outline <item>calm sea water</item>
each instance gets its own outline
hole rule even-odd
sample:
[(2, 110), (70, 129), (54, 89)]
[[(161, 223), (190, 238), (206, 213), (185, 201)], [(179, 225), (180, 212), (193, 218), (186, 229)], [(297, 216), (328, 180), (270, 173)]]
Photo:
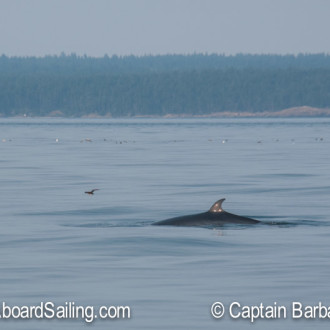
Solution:
[[(129, 320), (96, 320), (89, 325), (82, 320), (0, 320), (6, 329), (171, 329), (279, 329), (309, 329), (313, 327), (328, 329), (330, 320), (294, 320), (288, 315), (287, 319), (250, 321), (242, 319), (232, 320), (227, 313), (221, 320), (211, 317), (210, 306), (218, 300), (227, 307), (236, 300), (243, 305), (286, 305), (289, 311), (293, 300), (308, 305), (323, 304), (330, 307), (330, 119), (59, 119), (16, 119), (0, 119), (1, 230), (0, 235), (0, 299), (10, 305), (36, 305), (49, 300), (59, 305), (70, 302), (85, 306), (130, 305), (132, 314)], [(152, 222), (176, 216), (206, 211), (219, 198), (226, 198), (223, 209), (236, 214), (253, 217), (269, 224), (245, 227), (233, 226), (214, 229), (165, 227), (151, 226)], [(92, 197), (83, 193), (94, 188), (100, 189)]]

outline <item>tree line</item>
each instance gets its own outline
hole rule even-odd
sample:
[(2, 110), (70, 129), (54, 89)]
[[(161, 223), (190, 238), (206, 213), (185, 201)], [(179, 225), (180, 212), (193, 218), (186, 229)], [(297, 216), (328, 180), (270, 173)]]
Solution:
[(15, 58), (0, 56), (0, 115), (11, 116), (26, 114), (36, 116), (44, 116), (56, 111), (66, 116), (81, 116), (91, 114), (118, 116), (182, 114), (200, 115), (223, 111), (242, 112), (276, 111), (286, 108), (306, 105), (314, 107), (325, 108), (330, 107), (330, 56), (324, 54), (304, 55), (240, 55), (232, 56), (199, 54), (134, 57), (107, 57), (99, 58), (79, 57), (73, 54), (68, 56), (63, 55), (38, 58)]

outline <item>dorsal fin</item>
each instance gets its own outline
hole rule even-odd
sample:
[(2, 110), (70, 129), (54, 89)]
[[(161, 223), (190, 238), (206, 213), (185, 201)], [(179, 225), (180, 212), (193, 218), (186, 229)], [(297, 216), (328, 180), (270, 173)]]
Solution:
[(222, 199), (221, 199), (214, 203), (210, 209), (209, 208), (209, 212), (216, 213), (225, 211), (222, 208), (222, 204), (225, 200), (225, 198), (224, 198)]

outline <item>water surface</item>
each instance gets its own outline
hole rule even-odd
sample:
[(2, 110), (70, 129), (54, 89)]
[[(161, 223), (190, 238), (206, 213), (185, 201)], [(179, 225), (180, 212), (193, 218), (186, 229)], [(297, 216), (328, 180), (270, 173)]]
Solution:
[[(68, 301), (83, 305), (130, 305), (132, 312), (131, 320), (97, 320), (90, 325), (81, 320), (62, 321), (54, 320), (4, 321), (6, 329), (80, 329), (86, 327), (97, 329), (111, 328), (122, 329), (236, 329), (240, 327), (258, 329), (293, 329), (328, 328), (329, 321), (283, 320), (258, 320), (252, 325), (246, 320), (232, 320), (227, 315), (221, 320), (213, 319), (209, 310), (213, 302), (220, 301), (227, 305), (234, 301), (249, 305), (278, 303), (289, 307), (292, 301), (299, 301), (306, 305), (321, 302), (330, 307), (330, 291), (328, 283), (330, 276), (330, 203), (330, 119), (79, 119), (1, 118), (0, 123), (1, 222), (0, 243), (0, 289), (2, 300), (11, 305), (31, 305), (46, 301), (62, 304)], [(226, 198), (223, 207), (229, 212), (258, 219), (270, 225), (234, 226), (212, 229), (150, 226), (153, 222), (176, 216), (206, 211), (219, 198)], [(83, 193), (93, 188), (101, 189), (91, 197)]]

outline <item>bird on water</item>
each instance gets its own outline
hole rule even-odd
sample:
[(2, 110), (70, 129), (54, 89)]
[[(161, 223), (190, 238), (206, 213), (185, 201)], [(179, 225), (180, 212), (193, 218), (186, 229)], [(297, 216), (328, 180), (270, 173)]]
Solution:
[(86, 191), (85, 194), (93, 195), (95, 191), (99, 190), (101, 189), (94, 189), (90, 191)]

